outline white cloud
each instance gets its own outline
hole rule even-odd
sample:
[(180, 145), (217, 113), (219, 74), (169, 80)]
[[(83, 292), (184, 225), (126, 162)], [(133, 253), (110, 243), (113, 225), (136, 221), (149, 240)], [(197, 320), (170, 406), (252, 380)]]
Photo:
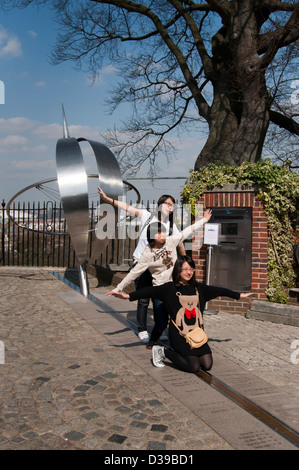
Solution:
[[(32, 132), (37, 135), (41, 138), (53, 139), (57, 140), (63, 137), (63, 129), (62, 124), (53, 123), (51, 124), (41, 124), (36, 127)], [(70, 137), (74, 137), (77, 138), (81, 137), (95, 140), (99, 140), (99, 131), (91, 126), (77, 125), (68, 126)]]
[(55, 123), (50, 124), (46, 124), (38, 123), (33, 130), (33, 134), (37, 135), (41, 138), (46, 139), (57, 139), (61, 138), (63, 134), (63, 130), (62, 125)]
[(33, 129), (36, 126), (36, 122), (24, 117), (16, 117), (7, 119), (0, 118), (0, 133), (5, 134), (15, 133), (19, 133)]
[(17, 169), (28, 170), (33, 170), (38, 169), (36, 170), (45, 169), (54, 169), (55, 167), (55, 161), (53, 160), (40, 161), (34, 160), (23, 160), (19, 161), (13, 160), (11, 163), (12, 166)]
[(40, 82), (36, 82), (35, 85), (38, 87), (44, 87), (48, 84), (44, 81), (38, 81)]
[(3, 152), (6, 147), (6, 150), (10, 148), (14, 148), (23, 146), (27, 144), (28, 140), (26, 137), (18, 135), (9, 135), (0, 140), (1, 145), (0, 150), (3, 154)]
[(49, 151), (49, 148), (45, 145), (38, 145), (32, 148), (30, 148), (30, 151), (33, 153), (37, 153), (39, 154), (44, 153)]
[(100, 140), (100, 137), (99, 130), (90, 126), (78, 125), (70, 125), (69, 128), (70, 135), (76, 138), (82, 137), (87, 139), (96, 140)]
[(0, 140), (0, 154), (4, 155), (15, 154), (20, 155), (24, 153), (43, 153), (48, 150), (47, 146), (43, 145), (34, 145), (27, 137), (20, 135), (8, 135)]
[(30, 36), (35, 37), (39, 36), (38, 35), (38, 33), (32, 30), (28, 30), (27, 32)]
[[(7, 136), (21, 134), (25, 134), (28, 139), (31, 135), (44, 139), (56, 140), (63, 137), (63, 128), (62, 123), (60, 124), (56, 123), (46, 124), (23, 117), (22, 116), (6, 119), (0, 117), (0, 134)], [(74, 125), (68, 126), (69, 130), (70, 136), (76, 138), (83, 137), (88, 139), (99, 140), (100, 135), (98, 129), (90, 126), (79, 125)]]
[(21, 55), (22, 55), (22, 50), (21, 43), (16, 35), (7, 31), (1, 24), (0, 27), (0, 58), (6, 58), (17, 57)]
[(109, 64), (101, 69), (94, 78), (89, 76), (87, 77), (87, 81), (88, 85), (97, 86), (98, 86), (104, 83), (109, 76), (114, 75), (118, 72), (118, 70), (113, 64)]

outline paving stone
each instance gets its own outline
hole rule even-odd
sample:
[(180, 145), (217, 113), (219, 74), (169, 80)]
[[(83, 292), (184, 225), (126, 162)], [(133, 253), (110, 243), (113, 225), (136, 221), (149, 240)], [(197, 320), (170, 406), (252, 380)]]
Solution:
[(116, 411), (118, 411), (123, 414), (126, 414), (132, 411), (132, 409), (127, 407), (123, 405), (118, 407), (117, 406)]
[(85, 419), (89, 420), (94, 419), (100, 416), (100, 415), (94, 412), (89, 412), (91, 413), (87, 413), (83, 415), (82, 415)]
[(158, 432), (163, 432), (163, 433), (167, 431), (168, 427), (168, 426), (163, 425), (159, 424), (154, 424), (153, 426), (152, 424), (151, 431)]
[(148, 402), (150, 406), (159, 406), (164, 405), (158, 400), (149, 400)]
[(91, 385), (92, 386), (97, 384), (99, 382), (92, 380), (86, 380), (88, 381), (84, 382), (84, 384)]
[(121, 444), (127, 439), (127, 436), (125, 436), (117, 434), (114, 434), (109, 437), (108, 441), (116, 443)]
[(147, 450), (165, 450), (166, 448), (166, 443), (164, 443), (156, 441), (150, 441), (148, 444)]
[(140, 421), (132, 421), (130, 424), (130, 426), (134, 426), (138, 428), (143, 429), (147, 428), (149, 425), (148, 423)]
[(81, 439), (85, 436), (84, 434), (77, 431), (72, 431), (65, 434), (64, 435), (65, 438), (71, 440), (76, 441)]
[(84, 392), (88, 390), (90, 387), (86, 385), (81, 385), (75, 388), (76, 391), (80, 391)]
[(133, 418), (137, 420), (144, 420), (147, 416), (146, 414), (139, 412), (135, 412), (129, 416), (131, 417), (129, 418)]

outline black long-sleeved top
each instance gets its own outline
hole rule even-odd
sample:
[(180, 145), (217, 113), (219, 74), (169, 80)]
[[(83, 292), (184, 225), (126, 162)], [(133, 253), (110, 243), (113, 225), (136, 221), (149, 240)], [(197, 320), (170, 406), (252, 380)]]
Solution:
[[(185, 285), (181, 284), (177, 287), (172, 281), (159, 286), (153, 286), (144, 288), (131, 293), (129, 299), (131, 301), (146, 297), (156, 298), (163, 301), (170, 317), (176, 324), (184, 334), (200, 325), (200, 318), (199, 309), (203, 313), (206, 302), (211, 300), (220, 296), (226, 296), (237, 300), (241, 297), (239, 293), (226, 288), (210, 286), (200, 283), (196, 283), (196, 288), (189, 284)], [(169, 330), (169, 335), (170, 343), (174, 350), (184, 355), (200, 355), (210, 353), (210, 348), (204, 346), (198, 349), (190, 349), (183, 336), (181, 336), (175, 327), (170, 321)], [(198, 291), (198, 297), (196, 290)]]

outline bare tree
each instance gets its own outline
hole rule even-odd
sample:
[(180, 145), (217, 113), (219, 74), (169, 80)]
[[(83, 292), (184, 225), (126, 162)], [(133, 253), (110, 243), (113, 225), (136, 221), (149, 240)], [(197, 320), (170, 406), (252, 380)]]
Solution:
[[(132, 118), (124, 123), (122, 129), (108, 132), (108, 142), (125, 166), (129, 164), (137, 170), (147, 158), (155, 168), (159, 151), (168, 156), (173, 149), (170, 138), (175, 130), (180, 132), (205, 122), (208, 135), (206, 142), (195, 163), (195, 169), (214, 161), (225, 161), (235, 165), (246, 161), (257, 162), (261, 157), (267, 131), (271, 122), (292, 136), (298, 136), (299, 127), (295, 113), (282, 104), (281, 90), (291, 87), (290, 79), (295, 80), (294, 64), (298, 58), (297, 42), (299, 35), (299, 5), (297, 1), (263, 0), (208, 0), (200, 2), (189, 0), (144, 0), (140, 1), (120, 0), (100, 0), (62, 1), (52, 0), (51, 5), (56, 9), (61, 28), (53, 58), (55, 64), (72, 59), (80, 68), (87, 62), (89, 70), (95, 78), (102, 66), (110, 61), (118, 68), (120, 77), (119, 84), (113, 90), (109, 101), (110, 109), (114, 110), (122, 103), (132, 104)], [(31, 3), (42, 4), (46, 0), (0, 0), (1, 6), (25, 6)], [(274, 67), (276, 59), (280, 66)]]

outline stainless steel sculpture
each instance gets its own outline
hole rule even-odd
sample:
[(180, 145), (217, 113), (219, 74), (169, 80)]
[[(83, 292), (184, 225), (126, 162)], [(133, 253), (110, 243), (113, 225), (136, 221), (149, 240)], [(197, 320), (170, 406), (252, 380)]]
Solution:
[[(84, 296), (88, 296), (89, 292), (86, 269), (87, 261), (89, 217), (87, 176), (79, 141), (87, 141), (91, 145), (96, 159), (99, 176), (99, 184), (110, 198), (116, 199), (123, 194), (123, 182), (119, 166), (112, 152), (105, 146), (101, 143), (83, 138), (74, 138), (70, 137), (63, 108), (63, 138), (57, 141), (56, 152), (57, 179), (68, 230), (78, 262), (79, 268), (81, 292)], [(108, 242), (108, 238), (101, 240), (97, 239), (95, 244), (94, 250), (102, 253)]]
[[(69, 235), (78, 261), (81, 292), (84, 296), (88, 296), (89, 292), (86, 268), (87, 263), (94, 263), (104, 251), (109, 241), (108, 236), (103, 238), (103, 231), (95, 229), (95, 238), (92, 243), (92, 252), (90, 258), (88, 254), (89, 234), (90, 229), (88, 187), (88, 180), (95, 178), (108, 196), (115, 199), (124, 194), (124, 186), (129, 190), (133, 190), (136, 195), (136, 204), (140, 203), (140, 195), (138, 190), (129, 182), (122, 180), (119, 166), (112, 152), (101, 143), (83, 138), (74, 138), (70, 137), (63, 108), (63, 138), (58, 140), (56, 151), (57, 177), (51, 178), (34, 183), (18, 191), (9, 201), (6, 207), (6, 213), (11, 222), (21, 229), (48, 235)], [(15, 215), (15, 201), (24, 193), (35, 189), (48, 198), (52, 196), (55, 202), (60, 199), (63, 206), (67, 226), (67, 230), (59, 224), (55, 224), (55, 214), (54, 221), (46, 230), (40, 230), (39, 218), (35, 219), (23, 216), (20, 221)], [(91, 145), (96, 159), (98, 174), (87, 174), (86, 172), (79, 141), (87, 141)], [(104, 220), (109, 227), (116, 226), (116, 214), (110, 210)], [(27, 209), (23, 209), (23, 214)], [(120, 218), (118, 222), (124, 220)], [(58, 191), (56, 184), (58, 182)]]

